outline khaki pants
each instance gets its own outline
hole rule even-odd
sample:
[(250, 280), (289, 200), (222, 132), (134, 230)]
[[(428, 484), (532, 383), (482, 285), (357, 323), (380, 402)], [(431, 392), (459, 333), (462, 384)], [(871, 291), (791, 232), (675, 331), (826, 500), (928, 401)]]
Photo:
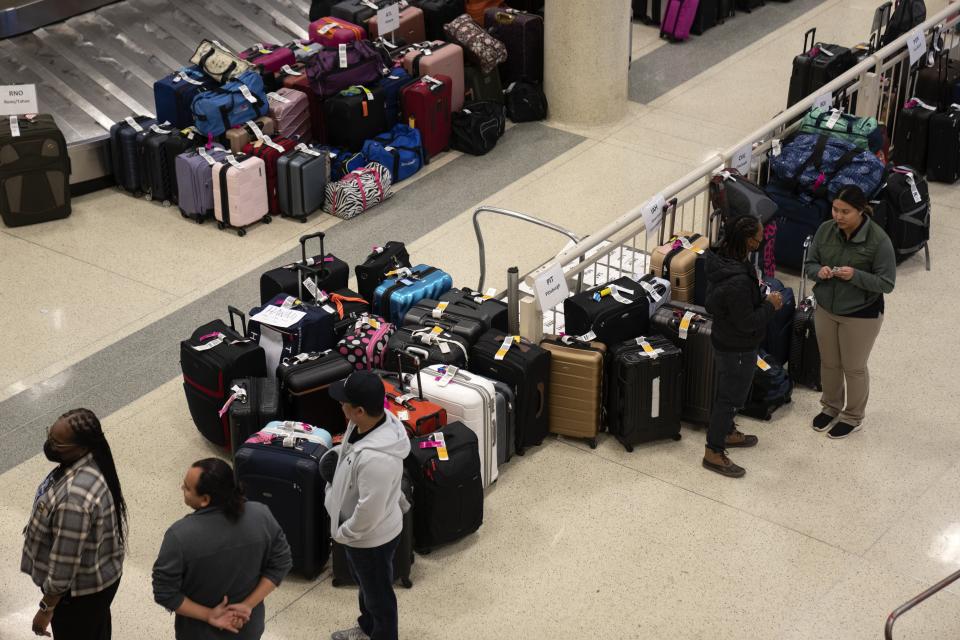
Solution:
[(834, 315), (817, 306), (815, 313), (815, 326), (821, 361), (822, 407), (823, 412), (855, 427), (862, 423), (869, 394), (869, 374), (867, 362), (883, 321), (883, 316), (876, 318), (851, 318)]

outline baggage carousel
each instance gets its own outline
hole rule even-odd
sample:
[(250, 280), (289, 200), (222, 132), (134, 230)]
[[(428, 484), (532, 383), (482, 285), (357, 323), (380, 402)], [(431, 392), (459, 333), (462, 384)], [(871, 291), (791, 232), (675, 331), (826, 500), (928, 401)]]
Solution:
[(214, 39), (237, 51), (259, 42), (284, 43), (307, 36), (309, 0), (219, 0), (210, 3), (193, 0), (128, 0), (106, 4), (103, 0), (35, 0), (30, 2), (0, 4), (0, 84), (36, 84), (40, 110), (53, 115), (68, 141), (72, 166), (71, 185), (99, 179), (109, 175), (106, 142), (110, 125), (132, 114), (154, 114), (153, 81), (187, 64), (197, 45), (203, 38)]

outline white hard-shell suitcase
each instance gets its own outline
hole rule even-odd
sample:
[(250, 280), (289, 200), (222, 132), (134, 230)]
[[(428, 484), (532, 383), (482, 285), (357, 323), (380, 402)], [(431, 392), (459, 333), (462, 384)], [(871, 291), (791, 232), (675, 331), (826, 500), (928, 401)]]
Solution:
[(263, 160), (254, 156), (241, 156), (228, 155), (225, 162), (218, 162), (212, 166), (213, 182), (214, 214), (221, 229), (227, 227), (237, 229), (240, 236), (244, 236), (246, 232), (244, 228), (260, 221), (270, 223), (269, 206), (265, 166)]
[(462, 422), (477, 435), (480, 454), (484, 488), (489, 486), (498, 478), (498, 473), (496, 391), (493, 381), (461, 369), (447, 382), (444, 377), (445, 367), (432, 366), (423, 369), (420, 376), (407, 375), (408, 383), (414, 391), (419, 391), (418, 380), (422, 381), (424, 398), (444, 408), (447, 413), (448, 423), (458, 421)]

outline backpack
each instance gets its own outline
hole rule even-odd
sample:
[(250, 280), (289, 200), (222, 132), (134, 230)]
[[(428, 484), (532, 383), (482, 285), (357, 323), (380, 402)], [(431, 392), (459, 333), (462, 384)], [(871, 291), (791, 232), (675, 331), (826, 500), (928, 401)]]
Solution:
[(757, 370), (755, 373), (749, 396), (743, 408), (739, 409), (740, 414), (757, 419), (770, 420), (774, 411), (780, 407), (791, 402), (792, 397), (793, 383), (783, 367), (776, 359), (761, 348), (758, 352)]
[(931, 207), (927, 181), (919, 172), (909, 166), (896, 166), (892, 164), (888, 166), (886, 179), (876, 199), (870, 203), (874, 209), (873, 220), (884, 229), (893, 245), (898, 264), (924, 247), (930, 236), (930, 211)]
[(926, 20), (926, 9), (924, 0), (901, 0), (893, 11), (881, 40), (881, 46), (885, 46), (911, 30)]

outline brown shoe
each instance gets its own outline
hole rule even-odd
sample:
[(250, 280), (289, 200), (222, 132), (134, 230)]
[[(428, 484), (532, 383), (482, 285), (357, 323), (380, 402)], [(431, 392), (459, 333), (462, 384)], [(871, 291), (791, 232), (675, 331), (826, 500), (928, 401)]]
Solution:
[(750, 435), (744, 434), (735, 428), (731, 433), (726, 436), (725, 443), (725, 447), (736, 448), (744, 448), (756, 446), (758, 443), (758, 438), (754, 435)]
[(745, 469), (735, 464), (726, 456), (725, 452), (715, 452), (706, 447), (704, 457), (702, 463), (705, 468), (725, 476), (735, 478), (742, 477), (745, 473)]

